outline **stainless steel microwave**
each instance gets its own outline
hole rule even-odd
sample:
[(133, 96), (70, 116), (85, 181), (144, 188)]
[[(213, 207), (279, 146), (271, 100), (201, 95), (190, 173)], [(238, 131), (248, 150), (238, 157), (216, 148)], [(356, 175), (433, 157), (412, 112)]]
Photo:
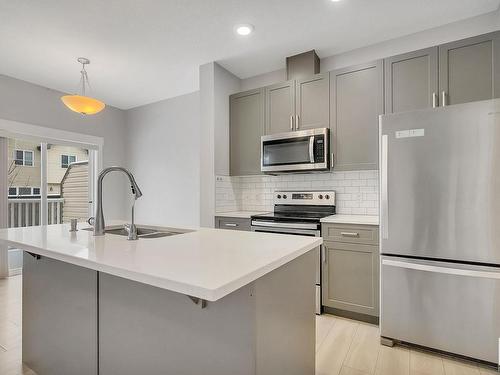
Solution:
[(328, 170), (329, 166), (328, 162), (329, 148), (329, 128), (317, 128), (319, 129), (306, 130), (261, 136), (261, 172), (298, 172)]

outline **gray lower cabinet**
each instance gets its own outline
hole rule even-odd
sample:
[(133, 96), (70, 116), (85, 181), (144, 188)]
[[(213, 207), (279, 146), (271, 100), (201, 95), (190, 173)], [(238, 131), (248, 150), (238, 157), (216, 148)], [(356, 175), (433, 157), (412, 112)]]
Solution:
[(261, 137), (264, 133), (264, 89), (257, 89), (236, 94), (230, 96), (230, 175), (245, 175), (260, 174), (260, 143)]
[(378, 169), (378, 116), (384, 112), (383, 103), (383, 61), (379, 60), (374, 62), (353, 67), (337, 70), (330, 73), (330, 91), (331, 141), (335, 170), (345, 170)]
[(43, 257), (39, 259), (25, 252), (23, 262), (23, 325), (22, 329), (23, 351), (23, 362), (40, 375), (89, 375), (98, 373), (97, 318), (97, 272), (84, 268)]
[(223, 229), (235, 230), (250, 231), (251, 227), (251, 219), (249, 218), (222, 217), (216, 216), (215, 220), (215, 224), (216, 228)]
[(425, 49), (391, 57), (384, 60), (385, 98), (385, 113), (391, 113), (415, 110), (434, 107), (438, 105), (439, 96), (438, 71), (438, 47)]
[(323, 224), (323, 231), (327, 233), (329, 228), (343, 236), (342, 241), (331, 241), (326, 238), (323, 247), (322, 290), (322, 304), (327, 307), (352, 313), (367, 315), (375, 317), (379, 317), (379, 247), (374, 243), (378, 237), (378, 226), (342, 225), (337, 230), (334, 224)]
[(317, 255), (311, 251), (215, 302), (208, 302), (206, 307), (202, 308), (185, 295), (110, 275), (101, 273), (99, 283), (99, 312), (100, 320), (99, 353), (100, 375), (265, 375), (276, 374), (299, 375), (313, 375), (315, 356), (314, 272)]
[(296, 81), (296, 95), (295, 123), (296, 130), (303, 130), (319, 128), (329, 128), (329, 73), (322, 73), (309, 78), (301, 79)]
[(439, 47), (439, 80), (441, 105), (458, 104), (468, 102), (491, 99), (500, 97), (500, 70), (498, 66), (500, 62), (500, 32), (496, 32), (445, 44)]
[(295, 130), (295, 80), (290, 80), (288, 81), (266, 87), (265, 92), (266, 103), (265, 108), (265, 122), (266, 134), (273, 134), (287, 132)]

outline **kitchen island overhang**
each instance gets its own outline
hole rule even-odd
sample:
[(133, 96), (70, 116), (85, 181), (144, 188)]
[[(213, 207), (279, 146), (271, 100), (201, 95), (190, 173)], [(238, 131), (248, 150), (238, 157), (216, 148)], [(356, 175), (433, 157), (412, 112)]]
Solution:
[[(74, 344), (60, 329), (59, 313), (67, 326), (71, 325), (72, 316), (82, 310), (84, 316), (74, 317), (74, 323), (83, 325), (89, 333), (75, 343), (74, 351), (88, 353), (84, 374), (93, 369), (100, 374), (168, 373), (179, 374), (269, 374), (273, 373), (314, 374), (315, 316), (315, 270), (321, 238), (203, 229), (165, 238), (131, 241), (112, 235), (96, 238), (84, 230), (71, 234), (67, 225), (49, 226), (0, 230), (0, 237), (5, 243), (42, 256), (39, 260), (26, 253), (24, 296), (23, 314), (30, 317), (23, 332), (23, 361), (41, 375), (63, 373), (78, 374), (79, 360), (68, 357), (68, 347), (64, 348), (65, 356), (59, 355), (53, 349)], [(66, 298), (61, 306), (48, 307), (40, 297), (49, 289), (65, 295), (84, 295), (78, 300), (89, 300), (88, 306), (73, 307)], [(48, 293), (47, 300), (57, 304), (58, 296)], [(45, 348), (35, 344), (43, 333)], [(72, 283), (71, 274), (79, 275), (82, 279)], [(49, 348), (52, 358), (44, 362)], [(209, 301), (204, 309), (202, 303), (196, 304), (192, 302)], [(53, 327), (52, 333), (48, 334), (47, 327)], [(82, 290), (82, 285), (87, 285), (89, 290)], [(49, 366), (57, 362), (56, 370)], [(96, 353), (94, 366), (92, 353)]]

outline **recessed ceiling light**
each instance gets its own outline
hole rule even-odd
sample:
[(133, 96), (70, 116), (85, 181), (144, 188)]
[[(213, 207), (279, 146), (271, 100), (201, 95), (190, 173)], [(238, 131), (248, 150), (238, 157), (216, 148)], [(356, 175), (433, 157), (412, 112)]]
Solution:
[(330, 0), (333, 2), (340, 2), (342, 0)]
[(250, 24), (240, 24), (235, 26), (235, 32), (239, 35), (246, 36), (251, 34), (254, 30), (254, 26)]

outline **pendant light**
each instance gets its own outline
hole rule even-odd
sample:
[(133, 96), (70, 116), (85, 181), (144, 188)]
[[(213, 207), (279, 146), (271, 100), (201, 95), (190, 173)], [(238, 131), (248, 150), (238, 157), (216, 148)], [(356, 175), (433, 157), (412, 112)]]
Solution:
[(77, 61), (82, 64), (81, 77), (79, 87), (80, 91), (78, 94), (70, 95), (66, 95), (61, 97), (62, 102), (71, 110), (75, 112), (80, 113), (84, 115), (92, 115), (97, 113), (101, 111), (105, 108), (105, 104), (98, 100), (91, 97), (86, 96), (86, 87), (90, 88), (90, 84), (85, 66), (86, 65), (90, 64), (90, 60), (81, 56)]

